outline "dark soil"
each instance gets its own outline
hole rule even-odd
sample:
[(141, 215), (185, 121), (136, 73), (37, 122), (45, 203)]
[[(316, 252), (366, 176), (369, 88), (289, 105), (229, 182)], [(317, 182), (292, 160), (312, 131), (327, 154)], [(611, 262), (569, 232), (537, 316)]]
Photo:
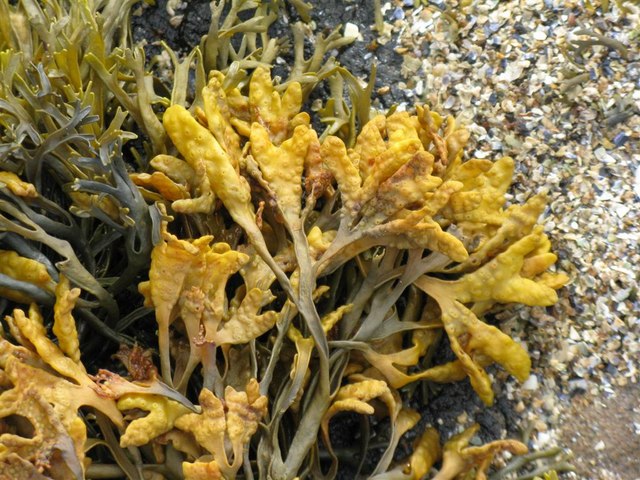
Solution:
[(144, 8), (142, 14), (132, 18), (133, 36), (135, 42), (146, 40), (150, 46), (146, 48), (147, 56), (156, 54), (160, 52), (160, 47), (156, 42), (163, 41), (171, 48), (180, 54), (186, 54), (195, 46), (199, 44), (201, 37), (207, 33), (211, 17), (209, 1), (203, 0), (191, 0), (185, 9), (176, 13), (185, 14), (182, 23), (175, 29), (169, 22), (170, 18), (166, 10), (167, 0), (158, 0), (155, 6), (148, 6)]
[[(355, 2), (339, 0), (316, 0), (311, 15), (317, 26), (316, 31), (327, 34), (338, 26), (350, 22), (359, 26), (364, 41), (358, 41), (338, 52), (334, 52), (339, 63), (347, 67), (356, 76), (363, 79), (369, 79), (372, 65), (376, 63), (377, 71), (374, 93), (379, 87), (390, 86), (390, 92), (383, 96), (377, 97), (382, 108), (387, 108), (402, 101), (411, 100), (398, 85), (402, 78), (400, 73), (402, 60), (401, 56), (395, 53), (393, 41), (381, 46), (376, 44), (377, 33), (373, 30), (374, 16), (373, 2), (369, 0), (362, 6)], [(166, 8), (167, 0), (158, 0), (155, 6), (144, 7), (142, 14), (132, 18), (134, 41), (147, 41), (146, 53), (148, 57), (158, 54), (162, 50), (158, 41), (163, 41), (177, 53), (186, 54), (195, 46), (199, 44), (203, 35), (207, 34), (211, 17), (209, 0), (191, 0), (184, 9), (175, 12), (184, 16), (182, 22), (175, 29), (170, 23)], [(282, 13), (287, 16), (275, 22), (272, 33), (289, 35), (288, 25), (299, 20), (294, 10)]]

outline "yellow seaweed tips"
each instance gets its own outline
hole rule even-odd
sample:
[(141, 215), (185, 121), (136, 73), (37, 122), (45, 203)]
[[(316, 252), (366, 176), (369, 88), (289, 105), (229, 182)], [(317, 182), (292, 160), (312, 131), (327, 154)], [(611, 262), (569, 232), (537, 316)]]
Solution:
[(251, 152), (261, 171), (264, 178), (274, 191), (280, 209), (290, 222), (296, 222), (300, 215), (302, 199), (302, 176), (308, 151), (313, 143), (319, 143), (315, 131), (304, 125), (298, 126), (294, 131), (292, 137), (283, 142), (278, 146), (272, 143), (268, 130), (257, 122), (252, 124), (250, 138)]
[(0, 393), (0, 419), (16, 415), (26, 418), (33, 427), (33, 433), (29, 438), (7, 432), (0, 434), (0, 478), (41, 478), (41, 473), (31, 459), (37, 459), (59, 474), (58, 478), (84, 478), (85, 443), (87, 439), (87, 430), (84, 422), (78, 414), (79, 407), (90, 406), (104, 413), (114, 425), (121, 426), (122, 418), (113, 401), (87, 374), (78, 357), (78, 340), (71, 310), (79, 291), (75, 289), (69, 290), (68, 282), (62, 277), (56, 292), (56, 306), (54, 310), (54, 331), (58, 337), (59, 346), (49, 339), (38, 307), (32, 303), (27, 314), (22, 309), (16, 309), (5, 320), (13, 337), (21, 346), (15, 345), (0, 336), (0, 373), (3, 379), (3, 389)]
[(202, 410), (201, 414), (190, 413), (180, 417), (174, 425), (181, 430), (191, 433), (203, 450), (203, 456), (197, 459), (195, 464), (183, 463), (185, 470), (198, 479), (205, 472), (210, 471), (214, 473), (213, 479), (219, 470), (225, 478), (234, 478), (243, 463), (243, 452), (251, 438), (257, 430), (259, 423), (266, 414), (268, 401), (266, 396), (260, 395), (257, 379), (250, 379), (243, 392), (228, 386), (224, 393), (224, 402), (207, 389), (201, 391), (199, 399)]
[(128, 394), (118, 400), (117, 405), (119, 410), (124, 411), (138, 409), (149, 412), (146, 416), (132, 420), (127, 427), (125, 432), (120, 439), (120, 446), (124, 448), (131, 446), (141, 446), (149, 443), (158, 436), (171, 430), (179, 417), (189, 412), (189, 410), (178, 403), (167, 398), (156, 395)]
[(269, 133), (271, 141), (276, 145), (280, 145), (285, 139), (289, 137), (293, 129), (300, 125), (309, 123), (309, 115), (305, 112), (299, 113), (302, 106), (302, 92), (301, 85), (297, 82), (291, 82), (281, 97), (275, 90), (269, 70), (259, 67), (252, 73), (249, 89), (249, 103), (251, 111), (252, 122), (256, 122), (265, 127)]
[[(233, 250), (224, 242), (212, 243), (212, 236), (205, 236), (191, 240), (182, 240), (163, 230), (163, 239), (152, 251), (149, 281), (140, 283), (139, 290), (145, 297), (145, 305), (155, 309), (162, 368), (165, 382), (177, 386), (184, 385), (193, 370), (205, 354), (207, 344), (222, 345), (247, 343), (268, 331), (277, 321), (276, 311), (260, 311), (275, 298), (268, 287), (262, 289), (248, 285), (229, 299), (226, 290), (229, 278), (254, 259), (246, 254)], [(169, 352), (170, 336), (170, 326), (175, 322), (181, 323), (187, 331), (191, 351), (188, 366), (180, 378), (171, 379), (168, 375), (171, 369)]]
[(416, 480), (421, 480), (427, 475), (433, 466), (442, 456), (442, 449), (440, 445), (440, 438), (438, 432), (435, 428), (431, 427), (426, 429), (422, 435), (415, 443), (414, 450), (404, 471), (405, 474), (409, 474), (411, 479)]
[(526, 446), (520, 442), (513, 440), (498, 440), (478, 447), (468, 446), (469, 442), (479, 429), (477, 423), (460, 434), (453, 437), (444, 445), (442, 457), (443, 461), (442, 467), (433, 480), (452, 480), (458, 478), (463, 478), (467, 475), (475, 473), (475, 479), (487, 479), (486, 473), (494, 457), (498, 454), (505, 451), (519, 455), (525, 454), (528, 450)]
[[(32, 284), (46, 291), (52, 292), (55, 287), (55, 283), (42, 263), (32, 259), (24, 257), (13, 251), (0, 250), (0, 273), (18, 281)], [(34, 300), (27, 294), (18, 290), (6, 287), (0, 287), (0, 296), (22, 303), (29, 303)]]
[(343, 205), (342, 210), (344, 221), (353, 232), (360, 232), (376, 244), (393, 246), (399, 248), (425, 248), (441, 252), (456, 261), (465, 261), (468, 256), (467, 250), (460, 240), (442, 229), (441, 224), (435, 220), (447, 206), (454, 194), (463, 188), (462, 182), (442, 178), (434, 174), (435, 156), (428, 150), (421, 138), (425, 136), (416, 117), (400, 111), (389, 116), (378, 115), (365, 125), (357, 138), (354, 149), (348, 149), (340, 138), (328, 136), (323, 143), (320, 152), (325, 165), (337, 181)]
[(34, 198), (38, 196), (35, 186), (20, 179), (15, 173), (7, 171), (0, 171), (0, 187), (4, 185), (15, 195), (22, 197)]
[(214, 191), (237, 222), (242, 225), (252, 221), (252, 215), (250, 202), (251, 198), (250, 189), (246, 180), (237, 173), (229, 156), (208, 129), (201, 125), (197, 121), (183, 106), (173, 105), (166, 110), (163, 117), (163, 123), (168, 134), (174, 144), (190, 166), (196, 171), (203, 165), (208, 179)]
[(68, 279), (63, 275), (61, 275), (56, 291), (56, 301), (54, 307), (54, 319), (53, 332), (58, 339), (58, 346), (64, 353), (76, 363), (80, 364), (80, 356), (79, 341), (75, 321), (72, 315), (72, 311), (81, 292), (78, 288), (71, 289)]
[[(318, 137), (306, 113), (301, 113), (302, 89), (295, 81), (278, 90), (267, 69), (257, 68), (242, 86), (229, 86), (222, 72), (212, 72), (202, 92), (203, 105), (192, 113), (177, 104), (167, 109), (162, 122), (178, 153), (157, 155), (151, 162), (155, 172), (130, 176), (148, 201), (158, 201), (181, 221), (171, 226), (177, 231), (189, 231), (190, 238), (177, 238), (163, 224), (162, 239), (152, 250), (149, 281), (139, 284), (147, 306), (155, 308), (162, 371), (165, 382), (184, 393), (196, 368), (202, 365), (204, 378), (217, 378), (199, 392), (200, 413), (187, 412), (183, 406), (165, 397), (131, 393), (119, 400), (119, 408), (149, 411), (145, 418), (131, 421), (122, 445), (142, 445), (161, 435), (188, 456), (182, 467), (186, 479), (233, 478), (241, 465), (247, 445), (267, 411), (267, 397), (260, 394), (278, 374), (267, 376), (266, 386), (251, 378), (242, 393), (251, 363), (247, 345), (278, 349), (279, 364), (291, 363), (274, 403), (271, 430), (286, 410), (317, 422), (305, 443), (310, 447), (320, 431), (335, 469), (337, 462), (329, 436), (331, 418), (343, 412), (389, 416), (391, 427), (389, 448), (373, 473), (402, 472), (403, 478), (422, 478), (441, 458), (444, 465), (435, 478), (445, 480), (472, 473), (481, 479), (496, 451), (524, 452), (518, 442), (496, 442), (480, 448), (467, 446), (475, 427), (450, 440), (442, 450), (436, 430), (428, 429), (416, 443), (414, 453), (403, 466), (392, 467), (393, 452), (401, 437), (420, 420), (418, 414), (402, 405), (401, 387), (420, 380), (445, 383), (468, 379), (481, 400), (490, 406), (495, 397), (487, 367), (496, 363), (522, 382), (530, 375), (531, 361), (524, 347), (499, 329), (482, 321), (482, 315), (499, 302), (546, 306), (558, 301), (555, 290), (568, 281), (564, 275), (546, 271), (558, 260), (537, 221), (547, 202), (544, 195), (533, 196), (523, 205), (506, 205), (506, 196), (514, 170), (514, 160), (506, 157), (494, 161), (462, 158), (470, 134), (451, 117), (445, 118), (420, 106), (414, 116), (407, 112), (375, 115), (349, 143), (336, 136)], [(310, 412), (312, 390), (318, 386), (316, 350), (324, 346), (331, 353), (335, 345), (355, 353), (321, 409)], [(364, 285), (373, 277), (376, 287), (353, 293), (358, 302), (339, 304), (331, 283), (333, 273), (347, 265), (342, 274), (354, 276)], [(420, 368), (442, 330), (447, 334), (456, 360), (429, 368)], [(384, 291), (409, 301), (408, 285), (416, 286), (414, 314), (408, 306), (388, 305), (378, 313)], [(213, 243), (213, 233), (227, 240), (228, 218), (217, 210), (222, 202), (240, 233), (227, 242)], [(211, 370), (211, 352), (220, 347), (226, 367), (220, 379)], [(333, 299), (325, 312), (320, 297), (327, 292)], [(180, 339), (182, 351), (174, 347), (172, 335)], [(290, 460), (278, 459), (278, 468), (285, 468)]]

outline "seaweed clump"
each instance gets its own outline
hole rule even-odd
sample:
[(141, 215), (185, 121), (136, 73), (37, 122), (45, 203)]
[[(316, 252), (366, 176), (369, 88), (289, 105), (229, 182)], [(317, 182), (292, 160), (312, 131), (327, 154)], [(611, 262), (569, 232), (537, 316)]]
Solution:
[[(332, 448), (332, 419), (345, 414), (361, 416), (360, 450), (374, 437), (386, 445), (376, 464), (357, 472), (375, 479), (424, 478), (438, 464), (436, 479), (482, 478), (498, 452), (526, 453), (526, 445), (509, 439), (470, 447), (477, 425), (443, 443), (434, 427), (420, 433), (409, 458), (400, 461), (395, 453), (403, 435), (418, 425), (420, 413), (409, 406), (417, 382), (449, 383), (467, 379), (488, 406), (495, 398), (487, 366), (497, 364), (521, 381), (529, 376), (530, 361), (524, 346), (482, 319), (502, 304), (553, 305), (566, 276), (548, 271), (557, 260), (538, 220), (545, 206), (544, 194), (533, 195), (524, 205), (505, 205), (515, 163), (509, 157), (491, 161), (463, 157), (469, 133), (455, 122), (419, 105), (414, 112), (373, 112), (368, 103), (370, 90), (324, 53), (349, 42), (336, 31), (317, 39), (317, 51), (305, 59), (301, 23), (294, 26), (294, 64), (289, 78), (275, 83), (268, 69), (283, 44), (267, 34), (283, 5), (241, 1), (212, 3), (212, 27), (200, 46), (183, 60), (168, 50), (173, 63), (172, 86), (149, 71), (143, 50), (130, 46), (127, 17), (133, 1), (21, 2), (16, 6), (0, 1), (0, 286), (6, 315), (0, 346), (0, 473), (11, 478), (262, 478), (335, 477), (351, 451)], [(303, 107), (310, 91), (326, 80), (334, 96), (316, 113), (328, 126), (320, 133)], [(443, 363), (432, 354), (445, 334), (456, 359)], [(109, 340), (123, 369), (110, 358), (114, 351), (96, 342), (96, 334)], [(129, 150), (136, 131), (144, 142)], [(309, 6), (294, 1), (303, 19)]]

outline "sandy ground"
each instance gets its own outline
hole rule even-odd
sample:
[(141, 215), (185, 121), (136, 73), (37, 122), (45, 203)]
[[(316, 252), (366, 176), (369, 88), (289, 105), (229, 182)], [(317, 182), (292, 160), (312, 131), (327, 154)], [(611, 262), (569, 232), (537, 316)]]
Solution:
[(582, 479), (592, 478), (602, 480), (640, 480), (640, 387), (636, 384), (619, 390), (609, 397), (588, 398), (582, 395), (574, 397), (563, 413), (559, 436), (563, 445), (571, 449), (575, 456), (573, 462), (577, 470), (576, 474)]

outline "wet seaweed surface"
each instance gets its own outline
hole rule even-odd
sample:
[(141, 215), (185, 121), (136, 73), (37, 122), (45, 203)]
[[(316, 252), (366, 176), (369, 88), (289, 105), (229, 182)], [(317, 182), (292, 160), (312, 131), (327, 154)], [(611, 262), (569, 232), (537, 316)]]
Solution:
[[(360, 3), (337, 0), (318, 0), (313, 3), (312, 18), (317, 26), (317, 31), (327, 33), (348, 22), (357, 25), (363, 40), (330, 52), (343, 65), (358, 78), (369, 79), (373, 63), (377, 68), (373, 100), (373, 104), (382, 109), (387, 109), (402, 102), (413, 101), (413, 95), (398, 86), (403, 78), (401, 74), (402, 57), (394, 51), (393, 41), (380, 46), (376, 42), (378, 35), (372, 27), (375, 21), (373, 2)], [(471, 418), (481, 426), (480, 437), (484, 443), (500, 438), (520, 436), (519, 415), (514, 411), (515, 402), (507, 399), (498, 389), (495, 405), (488, 407), (481, 402), (467, 380), (451, 384), (434, 386), (428, 395), (429, 402), (416, 402), (412, 405), (422, 416), (419, 425), (403, 437), (395, 456), (397, 460), (405, 457), (411, 453), (413, 441), (427, 425), (436, 426), (443, 438), (448, 438)], [(147, 55), (151, 57), (161, 51), (158, 41), (164, 41), (177, 52), (188, 53), (207, 32), (211, 16), (209, 0), (193, 0), (183, 4), (183, 8), (175, 11), (177, 15), (184, 15), (178, 27), (172, 27), (166, 8), (166, 0), (160, 0), (153, 6), (145, 9), (144, 15), (134, 16), (132, 21), (134, 40), (148, 42)], [(331, 434), (337, 448), (352, 444), (359, 438), (352, 438), (360, 420), (354, 415), (331, 424)], [(271, 26), (273, 36), (281, 35), (290, 36), (289, 24), (299, 19), (295, 10), (289, 6), (286, 17), (281, 17)], [(337, 477), (345, 480), (351, 478), (361, 460), (360, 455), (355, 455), (353, 463), (343, 465)], [(368, 451), (364, 461), (365, 471), (374, 467), (385, 448), (373, 448)], [(435, 356), (443, 362), (454, 360), (446, 338), (441, 343)], [(320, 85), (312, 94), (309, 103), (323, 95), (329, 95), (326, 85)], [(286, 70), (286, 65), (292, 63), (292, 57), (284, 54), (283, 63), (274, 67), (275, 71)], [(384, 95), (377, 95), (376, 90), (389, 86)], [(313, 45), (307, 44), (307, 50), (312, 51)]]

